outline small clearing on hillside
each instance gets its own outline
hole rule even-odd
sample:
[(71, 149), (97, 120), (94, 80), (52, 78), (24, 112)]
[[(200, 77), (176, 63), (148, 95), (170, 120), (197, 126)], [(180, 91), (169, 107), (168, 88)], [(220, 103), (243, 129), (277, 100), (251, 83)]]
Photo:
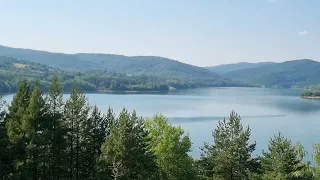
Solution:
[(18, 68), (24, 68), (30, 66), (26, 64), (15, 63), (14, 66)]

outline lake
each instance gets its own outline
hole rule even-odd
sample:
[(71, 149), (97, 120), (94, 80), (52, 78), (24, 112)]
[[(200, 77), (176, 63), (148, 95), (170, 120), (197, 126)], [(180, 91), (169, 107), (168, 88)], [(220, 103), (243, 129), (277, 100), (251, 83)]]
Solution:
[[(212, 143), (212, 130), (216, 127), (217, 121), (227, 117), (232, 109), (241, 115), (243, 124), (249, 125), (252, 131), (251, 141), (257, 141), (257, 147), (256, 154), (260, 154), (262, 150), (267, 148), (270, 137), (279, 132), (288, 137), (294, 142), (299, 141), (302, 143), (309, 154), (307, 159), (311, 161), (312, 144), (320, 141), (320, 101), (304, 99), (300, 98), (301, 91), (290, 89), (245, 88), (200, 88), (198, 89), (183, 90), (160, 94), (87, 94), (88, 99), (92, 105), (96, 104), (102, 111), (106, 111), (110, 105), (117, 114), (124, 106), (130, 110), (136, 109), (138, 115), (149, 117), (157, 113), (161, 113), (169, 118), (170, 122), (175, 125), (180, 125), (190, 134), (193, 144), (193, 150), (191, 154), (195, 157), (199, 157), (199, 146), (202, 146), (204, 142)], [(8, 95), (3, 97), (7, 102), (12, 100), (13, 95)], [(69, 96), (65, 95), (66, 99)]]

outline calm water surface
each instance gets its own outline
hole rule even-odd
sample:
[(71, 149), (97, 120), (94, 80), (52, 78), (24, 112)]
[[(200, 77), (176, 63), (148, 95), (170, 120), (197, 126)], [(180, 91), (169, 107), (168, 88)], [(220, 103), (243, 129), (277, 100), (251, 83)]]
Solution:
[[(130, 110), (135, 109), (139, 115), (149, 117), (156, 113), (161, 113), (168, 117), (171, 123), (175, 125), (180, 125), (190, 134), (193, 144), (193, 150), (192, 155), (197, 158), (200, 154), (199, 147), (205, 142), (212, 142), (211, 130), (216, 127), (217, 121), (229, 116), (230, 110), (234, 110), (241, 115), (244, 124), (250, 126), (252, 130), (251, 141), (257, 141), (257, 147), (256, 154), (260, 154), (262, 150), (267, 148), (268, 142), (271, 136), (280, 131), (295, 142), (300, 141), (309, 153), (308, 160), (312, 159), (311, 158), (312, 143), (320, 142), (320, 101), (314, 100), (301, 99), (299, 95), (302, 91), (287, 89), (237, 88), (203, 88), (189, 90), (177, 91), (164, 94), (87, 94), (88, 99), (92, 105), (96, 104), (105, 112), (110, 105), (117, 114), (124, 106)], [(8, 101), (12, 100), (12, 95), (8, 95), (3, 98)]]

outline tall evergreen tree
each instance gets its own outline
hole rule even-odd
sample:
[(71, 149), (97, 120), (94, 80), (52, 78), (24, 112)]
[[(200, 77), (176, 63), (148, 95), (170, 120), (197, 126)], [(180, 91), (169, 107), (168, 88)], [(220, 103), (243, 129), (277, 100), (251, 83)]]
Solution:
[(231, 111), (229, 120), (219, 121), (216, 129), (212, 133), (214, 140), (213, 146), (207, 144), (202, 148), (202, 152), (200, 160), (201, 168), (201, 178), (206, 179), (217, 179), (228, 180), (249, 179), (250, 175), (256, 171), (257, 165), (257, 159), (252, 157), (252, 153), (255, 149), (256, 144), (249, 144), (250, 132), (250, 127), (243, 128), (240, 116), (233, 111)]
[(301, 154), (299, 154), (299, 149), (293, 145), (291, 141), (280, 134), (276, 135), (270, 140), (267, 152), (263, 152), (263, 155), (261, 159), (261, 162), (263, 170), (263, 179), (268, 180), (288, 180), (303, 179), (305, 178), (298, 173), (304, 168), (302, 161)]
[(131, 113), (131, 114), (127, 112), (124, 108), (112, 127), (111, 133), (102, 146), (102, 151), (101, 160), (106, 164), (104, 164), (112, 175), (108, 176), (114, 179), (124, 180), (135, 179), (157, 179), (158, 175), (158, 169), (155, 160), (155, 156), (148, 145), (149, 141), (147, 132), (145, 131), (144, 126), (142, 119), (137, 117), (135, 112)]
[(68, 175), (70, 179), (86, 179), (85, 175), (82, 174), (83, 170), (82, 168), (81, 170), (82, 164), (83, 151), (82, 142), (87, 134), (83, 134), (83, 129), (84, 124), (88, 119), (89, 107), (88, 102), (84, 94), (77, 88), (73, 88), (70, 95), (70, 98), (66, 101), (64, 115), (66, 119), (67, 135), (67, 142), (68, 164)]
[(103, 118), (104, 122), (103, 120), (100, 124), (101, 127), (99, 128), (105, 131), (102, 133), (105, 133), (105, 137), (108, 137), (110, 135), (112, 127), (115, 121), (115, 116), (112, 108), (109, 107), (106, 115), (104, 119)]
[(22, 118), (24, 115), (29, 104), (30, 95), (30, 88), (28, 83), (27, 80), (22, 80), (18, 88), (17, 92), (14, 96), (10, 106), (9, 107), (9, 113), (7, 116), (7, 133), (11, 141), (16, 142), (20, 141), (23, 137), (24, 133), (22, 129)]
[(169, 124), (167, 119), (161, 115), (155, 115), (153, 118), (145, 122), (146, 123), (146, 127), (149, 132), (150, 143), (153, 151), (157, 158), (157, 163), (160, 169), (161, 175), (161, 179), (166, 180), (189, 180), (196, 179), (196, 173), (195, 169), (193, 165), (193, 159), (188, 154), (191, 150), (191, 141), (189, 136), (185, 134), (183, 130), (180, 126), (176, 127)]
[(84, 140), (82, 142), (82, 147), (84, 147), (84, 155), (82, 159), (83, 171), (82, 170), (83, 177), (86, 177), (87, 179), (91, 179), (93, 180), (98, 178), (98, 173), (97, 173), (99, 169), (98, 167), (100, 154), (101, 154), (101, 146), (105, 140), (110, 130), (110, 126), (111, 122), (108, 121), (111, 119), (111, 115), (109, 115), (110, 119), (103, 115), (101, 113), (97, 106), (95, 106), (92, 111), (90, 117), (87, 121), (82, 124), (84, 124), (83, 129)]
[(48, 151), (47, 153), (49, 160), (49, 175), (48, 179), (52, 179), (56, 180), (63, 179), (66, 174), (66, 160), (68, 156), (66, 154), (66, 130), (64, 122), (64, 109), (63, 92), (63, 88), (57, 76), (55, 76), (52, 82), (49, 87), (49, 92), (46, 97), (46, 101), (48, 109), (49, 121), (47, 125), (48, 130), (46, 136), (46, 138), (49, 143)]
[(9, 111), (6, 117), (6, 128), (8, 137), (12, 145), (11, 149), (14, 166), (14, 177), (12, 178), (19, 179), (23, 179), (24, 175), (24, 166), (26, 162), (26, 148), (25, 133), (22, 126), (23, 118), (25, 115), (29, 104), (30, 94), (30, 89), (27, 80), (22, 80), (18, 88), (17, 92), (14, 96), (10, 106), (9, 105), (8, 111)]
[(6, 180), (11, 178), (13, 166), (12, 162), (12, 158), (11, 149), (10, 151), (11, 144), (7, 135), (6, 125), (5, 117), (6, 113), (4, 109), (4, 100), (3, 102), (1, 98), (0, 100), (0, 180)]
[(22, 130), (25, 136), (24, 140), (26, 144), (26, 152), (27, 158), (26, 158), (24, 178), (27, 179), (47, 179), (47, 171), (48, 169), (46, 156), (47, 140), (44, 135), (47, 130), (47, 125), (48, 121), (47, 110), (43, 96), (38, 83), (37, 83), (32, 92), (29, 103), (28, 107), (22, 119)]

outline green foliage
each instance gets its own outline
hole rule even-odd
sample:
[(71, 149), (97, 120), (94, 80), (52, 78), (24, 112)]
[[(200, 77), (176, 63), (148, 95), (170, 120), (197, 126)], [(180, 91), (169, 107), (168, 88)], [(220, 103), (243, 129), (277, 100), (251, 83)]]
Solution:
[[(19, 61), (15, 59), (6, 57), (0, 57), (0, 67), (4, 67), (0, 71), (0, 91), (3, 93), (15, 92), (19, 83), (22, 79), (26, 78), (32, 81), (35, 79), (41, 79), (41, 88), (45, 91), (49, 91), (49, 86), (51, 81), (56, 78), (56, 74), (59, 74), (60, 78), (63, 79), (62, 84), (63, 90), (70, 92), (73, 86), (77, 86), (86, 91), (103, 91), (101, 92), (110, 91), (168, 91), (170, 86), (180, 89), (187, 88), (214, 86), (242, 86), (244, 84), (232, 82), (226, 79), (214, 77), (210, 75), (206, 76), (195, 75), (193, 76), (180, 76), (174, 74), (171, 76), (156, 76), (156, 74), (151, 74), (147, 75), (141, 74), (133, 74), (121, 73), (110, 70), (89, 70), (84, 72), (66, 71), (27, 61)], [(147, 72), (151, 72), (149, 68)]]
[(153, 180), (165, 180), (196, 179), (211, 180), (215, 179), (226, 180), (258, 180), (262, 179), (289, 180), (308, 180), (319, 179), (320, 153), (320, 144), (314, 145), (314, 158), (316, 162), (316, 168), (309, 162), (304, 160), (306, 153), (301, 143), (292, 144), (290, 140), (280, 134), (271, 138), (268, 151), (264, 151), (261, 157), (257, 158), (251, 156), (257, 144), (249, 142), (251, 128), (242, 126), (240, 116), (232, 111), (228, 120), (219, 121), (218, 125), (213, 132), (213, 145), (204, 144), (200, 159), (194, 160), (188, 154), (191, 150), (191, 140), (181, 127), (171, 125), (163, 115), (156, 115), (150, 119), (138, 118), (135, 112), (130, 113), (125, 109), (116, 117), (110, 107), (105, 115), (95, 106), (90, 106), (87, 99), (78, 87), (73, 88), (69, 98), (64, 102), (62, 97), (63, 89), (58, 77), (54, 76), (47, 95), (43, 95), (39, 81), (31, 86), (25, 79), (21, 82), (12, 102), (7, 111), (3, 106), (3, 102), (0, 103), (0, 180), (31, 179), (55, 179), (59, 180), (82, 179), (97, 180), (101, 179), (134, 180), (148, 179)]
[(305, 92), (300, 95), (303, 97), (320, 97), (320, 92)]
[(257, 172), (258, 167), (257, 158), (252, 157), (252, 153), (255, 149), (256, 144), (249, 144), (250, 131), (251, 131), (249, 127), (245, 128), (242, 125), (240, 116), (233, 111), (232, 111), (228, 120), (219, 121), (217, 128), (213, 132), (213, 136), (214, 140), (213, 145), (205, 144), (202, 148), (202, 152), (201, 157), (199, 162), (200, 166), (201, 178), (204, 179), (211, 179), (209, 178), (226, 180), (233, 179), (248, 179), (250, 175)]
[(46, 102), (46, 106), (48, 110), (48, 119), (46, 123), (46, 127), (47, 129), (43, 135), (47, 144), (46, 155), (48, 163), (48, 179), (62, 179), (67, 173), (65, 164), (66, 164), (67, 155), (65, 151), (66, 147), (67, 147), (65, 135), (66, 135), (67, 131), (66, 127), (64, 123), (65, 118), (63, 113), (64, 109), (64, 103), (62, 97), (63, 94), (62, 87), (59, 81), (58, 77), (54, 77), (49, 87), (49, 92), (45, 98)]
[(6, 125), (7, 135), (9, 139), (12, 142), (11, 149), (14, 168), (14, 178), (18, 179), (24, 176), (26, 159), (27, 154), (26, 153), (26, 139), (25, 132), (23, 127), (24, 121), (24, 117), (27, 113), (27, 109), (29, 104), (30, 96), (30, 91), (28, 82), (24, 79), (19, 86), (18, 91), (15, 95), (11, 104), (9, 108), (9, 112), (6, 117)]
[(269, 86), (283, 87), (290, 88), (294, 86), (298, 86), (315, 84), (319, 84), (320, 80), (318, 75), (320, 72), (320, 64), (319, 62), (307, 59), (303, 59), (301, 60), (297, 60), (289, 61), (262, 66), (253, 68), (243, 69), (226, 73), (225, 76), (230, 79), (243, 82), (243, 83), (254, 84)]
[(297, 145), (293, 145), (291, 141), (286, 138), (280, 134), (274, 136), (270, 141), (267, 152), (263, 152), (263, 156), (261, 158), (261, 164), (264, 171), (263, 175), (263, 179), (270, 180), (275, 180), (308, 179), (312, 179), (312, 173), (308, 172), (309, 168), (307, 164), (303, 163), (302, 160), (305, 154), (302, 146), (298, 143)]
[(19, 86), (18, 91), (14, 97), (10, 107), (9, 108), (9, 113), (7, 117), (7, 128), (9, 139), (14, 142), (20, 141), (23, 138), (24, 134), (22, 126), (22, 119), (24, 115), (25, 114), (29, 103), (30, 95), (30, 91), (28, 82), (24, 79)]
[(148, 144), (149, 144), (149, 140), (147, 136), (147, 132), (144, 128), (144, 124), (141, 118), (137, 117), (135, 112), (129, 113), (124, 108), (112, 127), (110, 136), (106, 140), (106, 141), (102, 146), (102, 151), (101, 160), (106, 167), (108, 167), (107, 170), (112, 173), (111, 177), (115, 179), (157, 179), (158, 175), (158, 169), (156, 163), (156, 158)]
[(1, 109), (0, 116), (0, 180), (3, 180), (10, 179), (11, 175), (11, 172), (14, 167), (13, 166), (12, 158), (11, 145), (12, 145), (7, 135), (6, 123), (6, 119), (5, 118), (6, 112), (3, 110), (4, 106), (4, 102), (1, 98), (0, 101), (0, 111)]
[(42, 51), (14, 48), (0, 46), (0, 56), (4, 56), (33, 61), (34, 62), (44, 64), (52, 67), (71, 70), (77, 70), (81, 71), (86, 70), (95, 70), (108, 69), (118, 71), (118, 72), (139, 75), (146, 74), (144, 75), (167, 76), (190, 77), (199, 76), (208, 76), (206, 77), (214, 76), (218, 76), (214, 73), (213, 73), (206, 69), (194, 66), (177, 61), (166, 58), (153, 56), (134, 56), (132, 57), (119, 55), (105, 54), (89, 54), (91, 53), (83, 54), (71, 54), (53, 53)]
[(316, 144), (314, 144), (313, 147), (313, 159), (315, 160), (316, 166), (314, 172), (315, 170), (315, 179), (318, 180), (320, 179), (320, 144), (318, 143)]
[(70, 98), (66, 101), (64, 114), (66, 122), (67, 134), (67, 144), (69, 144), (67, 151), (69, 161), (68, 167), (69, 171), (68, 174), (71, 178), (78, 179), (84, 176), (85, 178), (87, 174), (81, 174), (83, 173), (80, 162), (82, 161), (81, 157), (85, 156), (82, 146), (85, 142), (84, 140), (86, 136), (86, 129), (82, 127), (84, 127), (89, 115), (89, 106), (86, 98), (84, 94), (77, 88), (73, 88), (70, 95)]
[(206, 69), (208, 69), (212, 71), (220, 74), (224, 74), (226, 73), (235, 71), (243, 69), (254, 68), (262, 66), (274, 64), (273, 62), (261, 62), (255, 63), (239, 62), (240, 63), (230, 64), (225, 64), (216, 66), (206, 67)]
[(36, 86), (33, 90), (31, 94), (28, 107), (27, 106), (26, 112), (22, 120), (22, 130), (24, 133), (24, 141), (26, 145), (26, 159), (23, 165), (24, 173), (24, 177), (27, 179), (39, 179), (42, 175), (42, 178), (48, 177), (45, 172), (40, 173), (40, 169), (47, 169), (45, 157), (47, 144), (45, 139), (43, 138), (45, 133), (47, 129), (47, 123), (46, 125), (47, 117), (47, 111), (43, 97), (40, 87)]
[(151, 147), (157, 158), (157, 163), (160, 169), (161, 177), (160, 179), (169, 180), (189, 180), (196, 179), (196, 173), (195, 169), (193, 165), (193, 160), (188, 154), (191, 150), (191, 141), (189, 136), (185, 134), (183, 130), (180, 126), (176, 127), (169, 124), (167, 119), (161, 115), (156, 115), (151, 119), (146, 122), (146, 127), (149, 132), (150, 143)]
[(73, 86), (77, 86), (86, 91), (159, 91), (167, 91), (169, 87), (168, 86), (165, 79), (159, 77), (149, 76), (129, 76), (125, 74), (117, 73), (111, 71), (103, 70), (91, 71), (83, 73), (71, 71), (66, 71), (27, 61), (19, 61), (15, 59), (6, 57), (0, 57), (0, 67), (3, 67), (0, 71), (0, 92), (5, 93), (16, 92), (19, 82), (23, 79), (29, 79), (31, 82), (35, 79), (41, 79), (41, 88), (45, 91), (49, 91), (50, 82), (56, 78), (56, 74), (59, 74), (60, 78), (63, 79), (62, 86), (64, 90), (70, 92)]
[(300, 95), (302, 96), (313, 96), (313, 92), (305, 92)]
[(95, 106), (92, 110), (91, 115), (88, 120), (84, 122), (82, 127), (83, 129), (83, 139), (81, 145), (84, 149), (81, 161), (82, 166), (81, 167), (81, 177), (86, 177), (84, 178), (89, 179), (96, 180), (99, 176), (99, 160), (101, 152), (101, 146), (104, 142), (106, 137), (110, 132), (111, 125), (114, 118), (112, 113), (107, 116), (102, 115), (99, 109)]
[[(49, 82), (48, 77), (52, 76), (53, 73), (62, 75), (64, 80), (64, 84), (69, 91), (75, 82), (77, 86), (87, 91), (104, 90), (110, 90), (143, 91), (151, 91), (168, 90), (168, 86), (172, 86), (176, 88), (187, 88), (215, 86), (245, 86), (245, 84), (229, 80), (207, 69), (187, 64), (174, 60), (166, 58), (153, 56), (132, 56), (134, 57), (106, 54), (66, 54), (15, 48), (0, 46), (0, 55), (2, 60), (7, 62), (0, 63), (0, 67), (3, 67), (0, 74), (6, 81), (0, 82), (0, 90), (5, 91), (14, 92), (20, 77), (27, 77), (42, 76), (37, 78), (42, 80), (43, 86), (48, 86)], [(106, 77), (101, 71), (105, 71), (106, 69), (112, 72), (117, 72), (122, 75), (118, 77), (114, 75)], [(30, 65), (22, 68), (13, 68), (12, 63)], [(159, 79), (155, 81), (146, 81), (140, 80), (146, 76)], [(93, 83), (92, 78), (103, 80), (97, 83)], [(116, 86), (110, 84), (112, 80), (116, 82)], [(27, 61), (17, 61), (16, 59), (29, 60)], [(71, 71), (70, 72), (59, 70), (55, 68)], [(130, 83), (122, 82), (129, 79)], [(7, 59), (11, 59), (10, 63), (8, 63)], [(7, 71), (9, 69), (15, 71)], [(100, 74), (97, 76), (92, 74), (96, 74)]]

